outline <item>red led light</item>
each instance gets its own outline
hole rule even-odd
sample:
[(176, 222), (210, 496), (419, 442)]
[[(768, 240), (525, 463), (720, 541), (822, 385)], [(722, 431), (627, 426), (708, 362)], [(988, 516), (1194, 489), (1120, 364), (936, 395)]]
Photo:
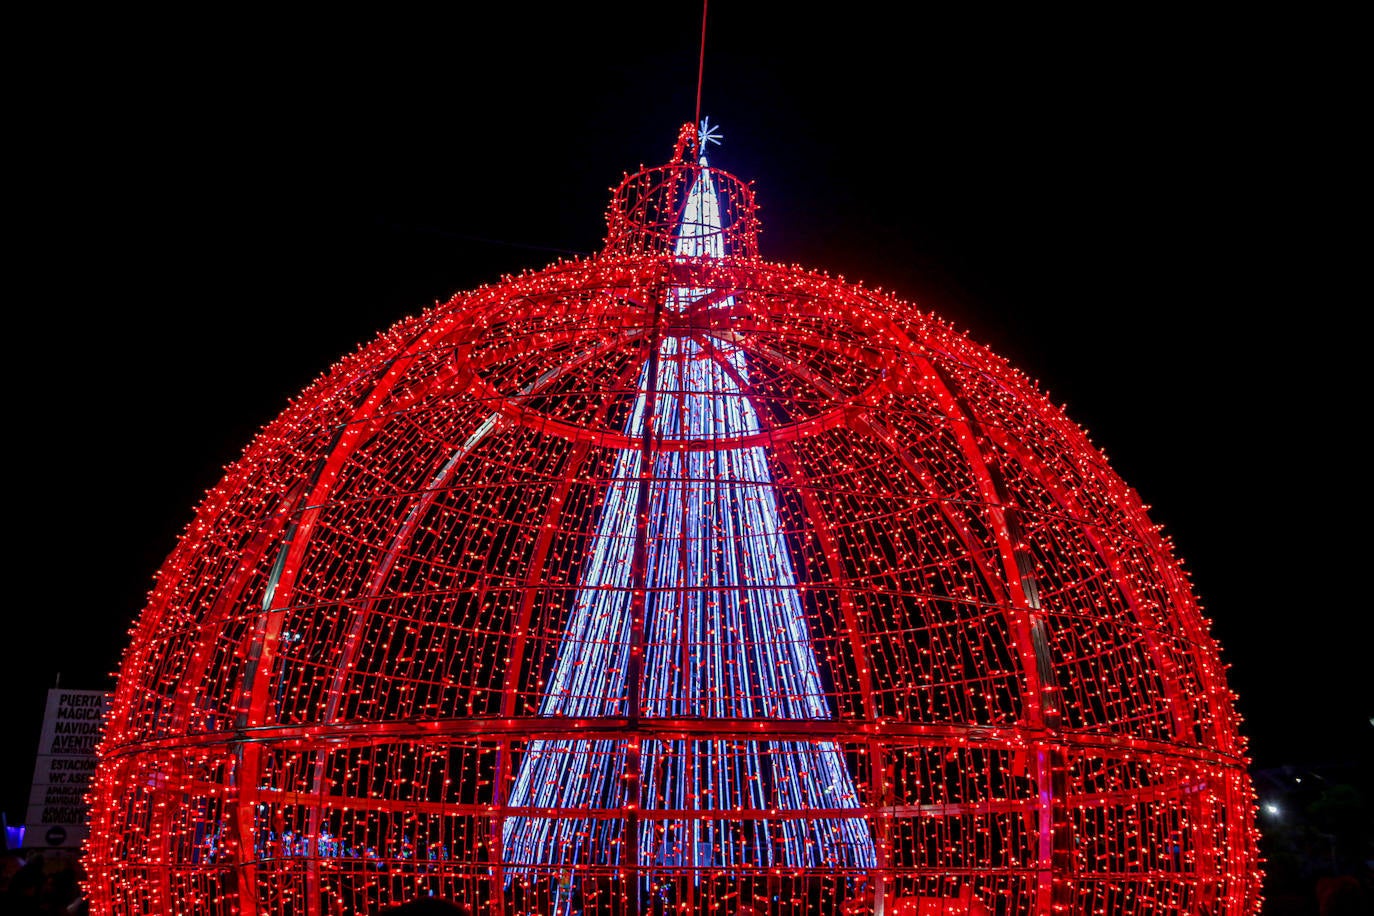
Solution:
[[(910, 304), (837, 278), (759, 259), (752, 191), (732, 176), (697, 164), (688, 126), (669, 165), (629, 175), (614, 193), (604, 252), (476, 289), (396, 325), (331, 368), (256, 437), (206, 499), (162, 570), (125, 653), (91, 797), (91, 836), (84, 856), (94, 914), (354, 914), (433, 894), (483, 912), (893, 914), (1253, 914), (1261, 901), (1252, 791), (1225, 669), (1178, 561), (1137, 498), (1078, 427), (1006, 361)], [(619, 456), (642, 449), (649, 458), (762, 451), (776, 508), (778, 562), (796, 581), (672, 586), (710, 609), (729, 598), (746, 609), (785, 590), (802, 614), (826, 716), (657, 714), (640, 709), (582, 716), (540, 714), (615, 485), (649, 487), (658, 462), (618, 479)], [(746, 399), (758, 423), (716, 438), (634, 433), (633, 405), (684, 402), (688, 394), (644, 387), (644, 368), (667, 340), (692, 341), (704, 360), (726, 346), (748, 360), (724, 397)], [(513, 803), (515, 782), (543, 746), (621, 749), (625, 800), (619, 806), (552, 810)], [(666, 539), (637, 506), (623, 536), (638, 539), (624, 604), (633, 610), (626, 679), (666, 646), (649, 625), (665, 589), (642, 568)], [(794, 749), (831, 748), (858, 801), (824, 810), (796, 806), (760, 759), (797, 762), (797, 780), (815, 782), (827, 757)], [(717, 192), (725, 257), (675, 254), (686, 193), (705, 171)], [(705, 783), (681, 800), (649, 774), (706, 760), (749, 760), (757, 790)], [(559, 816), (577, 824), (567, 851), (517, 862), (506, 848), (512, 821)], [(869, 851), (844, 858), (794, 826), (828, 819), (864, 825)], [(806, 866), (784, 867), (760, 849), (810, 842)], [(792, 637), (753, 631), (731, 638), (754, 649)], [(539, 778), (583, 779), (586, 769), (547, 767)], [(669, 857), (664, 836), (688, 836)]]

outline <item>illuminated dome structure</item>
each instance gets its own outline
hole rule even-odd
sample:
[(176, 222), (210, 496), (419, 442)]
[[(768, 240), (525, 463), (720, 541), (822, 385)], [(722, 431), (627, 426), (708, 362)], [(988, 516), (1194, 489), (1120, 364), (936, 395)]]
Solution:
[(206, 499), (164, 567), (126, 652), (92, 795), (89, 884), (95, 914), (357, 914), (433, 894), (491, 913), (1251, 914), (1260, 900), (1251, 790), (1224, 671), (1184, 575), (1142, 505), (1075, 425), (1005, 361), (906, 302), (823, 275), (759, 260), (752, 190), (708, 164), (689, 124), (668, 164), (628, 176), (614, 193), (604, 252), (475, 290), (399, 324), (333, 367), (259, 434)]

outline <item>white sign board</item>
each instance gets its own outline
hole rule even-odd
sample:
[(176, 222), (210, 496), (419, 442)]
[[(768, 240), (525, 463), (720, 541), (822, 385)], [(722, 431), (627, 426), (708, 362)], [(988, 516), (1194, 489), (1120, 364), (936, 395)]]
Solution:
[(112, 696), (102, 691), (51, 689), (48, 693), (47, 705), (36, 761), (26, 820), (25, 847), (78, 848), (86, 834), (86, 805), (84, 800), (97, 762), (95, 754), (102, 717), (109, 707)]

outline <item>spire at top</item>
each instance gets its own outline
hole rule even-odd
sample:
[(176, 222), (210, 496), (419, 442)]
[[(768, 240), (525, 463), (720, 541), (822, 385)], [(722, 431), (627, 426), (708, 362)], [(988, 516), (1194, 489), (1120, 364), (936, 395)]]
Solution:
[[(668, 255), (680, 257), (757, 257), (758, 222), (752, 188), (732, 174), (709, 166), (704, 153), (706, 147), (723, 139), (718, 126), (710, 124), (707, 117), (699, 125), (688, 123), (680, 127), (671, 160), (664, 165), (643, 169), (626, 177), (614, 191), (608, 213), (608, 232), (604, 253), (608, 255)], [(683, 238), (692, 238), (687, 251), (680, 248)], [(699, 210), (691, 210), (695, 198)]]
[(718, 196), (704, 152), (705, 145), (719, 143), (721, 138), (712, 132), (716, 130), (705, 118), (697, 135), (699, 164), (683, 209), (674, 250), (677, 257), (699, 257), (720, 258), (726, 254), (722, 218)]

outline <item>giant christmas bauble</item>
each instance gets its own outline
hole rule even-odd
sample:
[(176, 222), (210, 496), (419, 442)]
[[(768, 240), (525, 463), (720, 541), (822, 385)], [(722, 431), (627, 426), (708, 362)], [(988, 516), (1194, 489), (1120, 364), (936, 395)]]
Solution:
[(687, 127), (669, 164), (628, 176), (615, 193), (604, 252), (475, 290), (397, 325), (329, 370), (259, 434), (206, 499), (161, 572), (125, 655), (94, 788), (87, 865), (94, 913), (363, 914), (431, 894), (480, 912), (639, 913), (1250, 914), (1259, 902), (1252, 797), (1224, 672), (1184, 574), (1139, 501), (1074, 424), (1006, 361), (907, 303), (830, 277), (759, 260), (750, 189), (706, 163)]

